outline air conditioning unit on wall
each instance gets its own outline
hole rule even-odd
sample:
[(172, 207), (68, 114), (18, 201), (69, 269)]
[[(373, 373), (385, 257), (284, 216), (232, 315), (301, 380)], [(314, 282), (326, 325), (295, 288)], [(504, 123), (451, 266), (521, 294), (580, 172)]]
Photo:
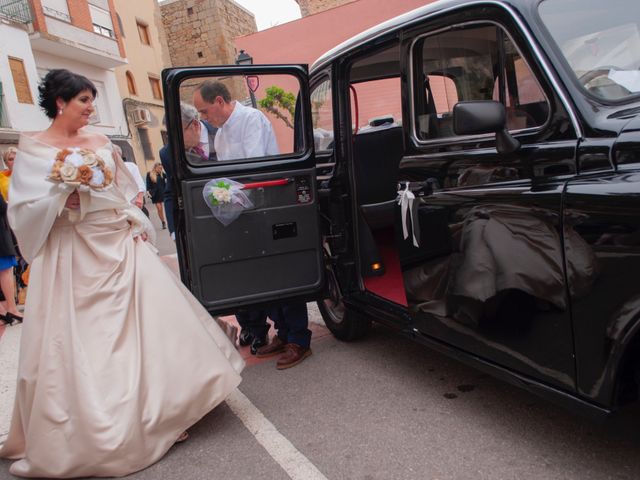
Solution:
[(150, 123), (151, 119), (151, 114), (149, 110), (145, 108), (137, 108), (132, 111), (132, 118), (134, 125), (138, 125)]

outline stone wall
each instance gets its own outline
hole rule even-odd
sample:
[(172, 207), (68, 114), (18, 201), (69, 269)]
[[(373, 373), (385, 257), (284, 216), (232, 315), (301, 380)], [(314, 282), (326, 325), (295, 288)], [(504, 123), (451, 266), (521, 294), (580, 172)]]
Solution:
[(325, 10), (343, 5), (358, 0), (296, 0), (300, 7), (302, 17), (310, 15), (321, 12)]
[(172, 66), (222, 65), (235, 63), (236, 54), (233, 41), (235, 37), (257, 32), (254, 15), (231, 0), (169, 0), (160, 4), (162, 20), (165, 29), (171, 62)]
[[(253, 14), (236, 3), (232, 0), (168, 0), (160, 4), (161, 14), (167, 41), (172, 66), (202, 66), (233, 65), (237, 56), (233, 40), (239, 36), (255, 33), (257, 29)], [(233, 97), (243, 99), (248, 94), (241, 77), (235, 77), (224, 82), (228, 87)], [(192, 90), (202, 81), (195, 79), (183, 83), (179, 92), (183, 101), (192, 103)]]

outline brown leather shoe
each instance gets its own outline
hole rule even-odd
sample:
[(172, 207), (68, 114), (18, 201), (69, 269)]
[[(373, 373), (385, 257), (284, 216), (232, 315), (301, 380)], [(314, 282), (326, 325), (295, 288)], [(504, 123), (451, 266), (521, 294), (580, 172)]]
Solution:
[(270, 357), (276, 355), (285, 351), (285, 342), (276, 335), (271, 341), (268, 345), (263, 346), (257, 349), (256, 354), (256, 358), (263, 358)]
[(278, 359), (277, 364), (277, 368), (278, 370), (290, 368), (302, 362), (306, 358), (312, 354), (311, 348), (305, 348), (293, 343), (285, 344), (285, 353)]

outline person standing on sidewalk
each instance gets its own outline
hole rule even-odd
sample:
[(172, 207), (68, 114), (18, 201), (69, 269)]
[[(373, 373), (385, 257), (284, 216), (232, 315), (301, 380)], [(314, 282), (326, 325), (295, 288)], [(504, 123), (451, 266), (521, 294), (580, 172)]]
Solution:
[(8, 195), (10, 180), (17, 151), (16, 147), (10, 147), (3, 153), (2, 158), (6, 169), (0, 172), (0, 193), (5, 201), (8, 201)]
[(152, 202), (156, 207), (158, 215), (161, 221), (161, 225), (163, 230), (167, 228), (165, 218), (163, 205), (164, 193), (166, 186), (166, 177), (161, 162), (155, 162), (151, 171), (147, 173), (146, 180), (146, 188), (149, 193)]
[(4, 199), (0, 195), (0, 290), (4, 298), (0, 303), (0, 323), (6, 325), (10, 325), (16, 322), (20, 322), (24, 319), (17, 308), (15, 297), (14, 275), (13, 271), (17, 265), (16, 252), (14, 241), (7, 219), (7, 204)]
[[(206, 122), (200, 121), (198, 113), (194, 106), (181, 102), (180, 106), (181, 110), (181, 123), (185, 148), (189, 161), (195, 164), (207, 163), (216, 161), (217, 157), (215, 152), (214, 141), (217, 129)], [(171, 162), (171, 153), (169, 149), (169, 145), (164, 145), (159, 151), (159, 155), (166, 177), (166, 184), (163, 197), (165, 214), (167, 219), (168, 228), (172, 239), (175, 241), (175, 230), (173, 206), (172, 184), (173, 180), (173, 168)], [(193, 151), (194, 147), (200, 147), (197, 151), (197, 157)]]
[(6, 216), (11, 177), (17, 152), (16, 147), (10, 147), (3, 153), (2, 158), (6, 169), (0, 172), (0, 192), (3, 201), (0, 207), (0, 288), (0, 320), (7, 324), (22, 321), (22, 316), (17, 309), (15, 298), (16, 284), (18, 287), (19, 299), (25, 285), (19, 278), (27, 271), (28, 266), (22, 258), (14, 236), (8, 224)]
[(124, 162), (124, 164), (134, 179), (138, 188), (138, 191), (136, 195), (130, 202), (135, 205), (143, 211), (148, 218), (149, 214), (144, 205), (144, 195), (146, 190), (145, 183), (136, 164), (132, 161), (124, 157), (122, 150), (117, 144), (113, 144), (114, 150), (120, 156)]
[(41, 80), (39, 103), (52, 122), (46, 131), (21, 135), (12, 180), (8, 219), (32, 268), (19, 359), (15, 403), (8, 437), (0, 448), (0, 458), (14, 458), (9, 470), (15, 476), (40, 478), (121, 477), (143, 469), (159, 460), (177, 442), (186, 438), (186, 430), (228, 397), (240, 382), (244, 362), (230, 340), (202, 306), (166, 266), (146, 240), (156, 232), (148, 219), (131, 201), (138, 188), (107, 136), (84, 130), (93, 112), (96, 87), (86, 77), (54, 68)]
[[(218, 129), (215, 139), (215, 150), (220, 161), (236, 159), (279, 155), (279, 149), (271, 123), (260, 110), (244, 106), (236, 100), (232, 100), (229, 90), (222, 82), (206, 80), (194, 90), (193, 103), (200, 115)], [(277, 362), (277, 369), (290, 368), (300, 363), (312, 353), (310, 346), (311, 332), (308, 328), (308, 313), (305, 303), (300, 302), (264, 310), (251, 310), (237, 313), (236, 317), (241, 327), (240, 345), (251, 344), (251, 352), (259, 356), (271, 356), (281, 354)], [(279, 334), (267, 345), (269, 325), (266, 320), (268, 315), (273, 321)]]

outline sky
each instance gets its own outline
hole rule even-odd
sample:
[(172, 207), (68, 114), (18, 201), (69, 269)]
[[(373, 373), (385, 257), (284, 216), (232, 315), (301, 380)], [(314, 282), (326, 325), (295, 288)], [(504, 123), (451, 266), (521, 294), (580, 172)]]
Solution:
[(258, 31), (282, 24), (301, 17), (298, 4), (293, 0), (234, 0), (234, 1), (253, 13), (255, 17)]

